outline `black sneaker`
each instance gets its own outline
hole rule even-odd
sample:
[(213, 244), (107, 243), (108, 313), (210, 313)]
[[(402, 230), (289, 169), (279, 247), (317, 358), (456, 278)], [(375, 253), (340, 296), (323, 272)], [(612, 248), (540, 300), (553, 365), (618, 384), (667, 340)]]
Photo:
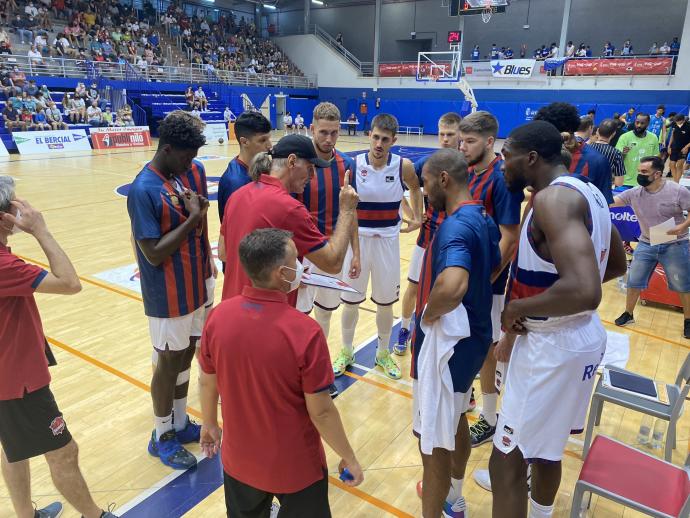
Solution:
[(496, 430), (496, 426), (490, 425), (483, 415), (480, 415), (480, 419), (472, 426), (470, 428), (471, 444), (472, 448), (479, 446), (492, 440)]
[(684, 320), (684, 332), (683, 334), (684, 338), (689, 339), (690, 339), (690, 318)]
[(331, 384), (329, 387), (329, 394), (331, 398), (335, 398), (339, 393), (339, 391), (335, 384)]
[[(616, 326), (627, 326), (625, 325), (636, 323), (632, 314), (626, 311), (623, 314), (614, 321)], [(687, 326), (686, 324), (686, 330), (689, 330)]]

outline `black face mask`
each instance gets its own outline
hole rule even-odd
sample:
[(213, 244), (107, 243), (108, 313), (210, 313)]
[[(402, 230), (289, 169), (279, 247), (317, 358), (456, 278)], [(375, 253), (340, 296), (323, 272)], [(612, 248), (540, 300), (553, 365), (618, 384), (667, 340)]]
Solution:
[(654, 180), (648, 176), (646, 175), (638, 174), (637, 178), (637, 182), (640, 186), (645, 187), (649, 186)]

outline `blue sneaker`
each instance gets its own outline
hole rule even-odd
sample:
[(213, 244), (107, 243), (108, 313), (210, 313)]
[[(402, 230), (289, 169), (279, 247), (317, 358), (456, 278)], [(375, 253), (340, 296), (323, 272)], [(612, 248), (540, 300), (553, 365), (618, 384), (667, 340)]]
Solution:
[(393, 345), (393, 351), (396, 355), (403, 356), (407, 352), (408, 344), (411, 338), (411, 334), (409, 330), (401, 327), (399, 332), (398, 339), (397, 343)]
[(467, 509), (464, 497), (459, 497), (453, 504), (447, 501), (444, 503), (443, 514), (443, 518), (468, 518)]
[(63, 505), (59, 502), (55, 502), (43, 508), (35, 511), (34, 518), (57, 518), (61, 516), (63, 511)]
[(185, 428), (182, 430), (174, 432), (178, 441), (178, 442), (182, 444), (197, 443), (200, 441), (200, 437), (201, 425), (200, 425), (193, 421), (187, 416), (187, 420)]
[(173, 429), (163, 434), (159, 440), (155, 440), (155, 429), (148, 446), (148, 450), (149, 454), (160, 459), (164, 465), (177, 469), (185, 470), (196, 466), (197, 462), (196, 457), (189, 452), (181, 445), (176, 436)]

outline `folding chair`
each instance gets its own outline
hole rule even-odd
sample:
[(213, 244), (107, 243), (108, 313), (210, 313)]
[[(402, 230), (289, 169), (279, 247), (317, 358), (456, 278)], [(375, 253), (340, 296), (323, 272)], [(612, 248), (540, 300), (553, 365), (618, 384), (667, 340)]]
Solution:
[(584, 493), (588, 492), (616, 502), (650, 516), (662, 518), (690, 518), (690, 454), (683, 469), (605, 436), (599, 435), (595, 439), (581, 469), (579, 478), (575, 486), (570, 517), (580, 518)]
[[(603, 386), (603, 380), (599, 378), (592, 399), (589, 416), (587, 423), (583, 451), (583, 459), (587, 455), (592, 438), (594, 425), (599, 426), (603, 409), (604, 402), (616, 404), (669, 422), (666, 438), (664, 457), (666, 461), (670, 462), (672, 458), (672, 451), (676, 446), (676, 427), (684, 402), (690, 391), (690, 353), (686, 358), (679, 372), (673, 385), (667, 384), (666, 387), (669, 398), (669, 405), (662, 404), (636, 395)], [(611, 371), (615, 371), (637, 375), (629, 371), (611, 366), (606, 366)]]

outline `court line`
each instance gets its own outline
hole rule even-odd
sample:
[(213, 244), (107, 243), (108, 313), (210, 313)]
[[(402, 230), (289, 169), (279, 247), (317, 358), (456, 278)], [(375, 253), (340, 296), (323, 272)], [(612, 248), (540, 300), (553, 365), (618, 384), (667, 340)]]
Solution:
[(352, 494), (368, 502), (382, 510), (387, 512), (392, 515), (401, 518), (414, 518), (414, 516), (399, 509), (390, 504), (370, 495), (355, 487), (351, 487), (345, 484), (338, 479), (329, 475), (329, 480), (331, 484)]
[(400, 395), (409, 399), (413, 397), (411, 393), (394, 388), (387, 385), (358, 374), (349, 371), (345, 371), (344, 375), (369, 384)]
[(617, 329), (630, 332), (635, 333), (675, 345), (678, 345), (684, 348), (690, 349), (690, 344), (687, 344), (669, 339), (643, 331), (633, 328), (623, 328), (620, 326), (614, 325), (616, 323), (605, 320), (601, 320), (601, 322), (609, 326), (613, 326)]

